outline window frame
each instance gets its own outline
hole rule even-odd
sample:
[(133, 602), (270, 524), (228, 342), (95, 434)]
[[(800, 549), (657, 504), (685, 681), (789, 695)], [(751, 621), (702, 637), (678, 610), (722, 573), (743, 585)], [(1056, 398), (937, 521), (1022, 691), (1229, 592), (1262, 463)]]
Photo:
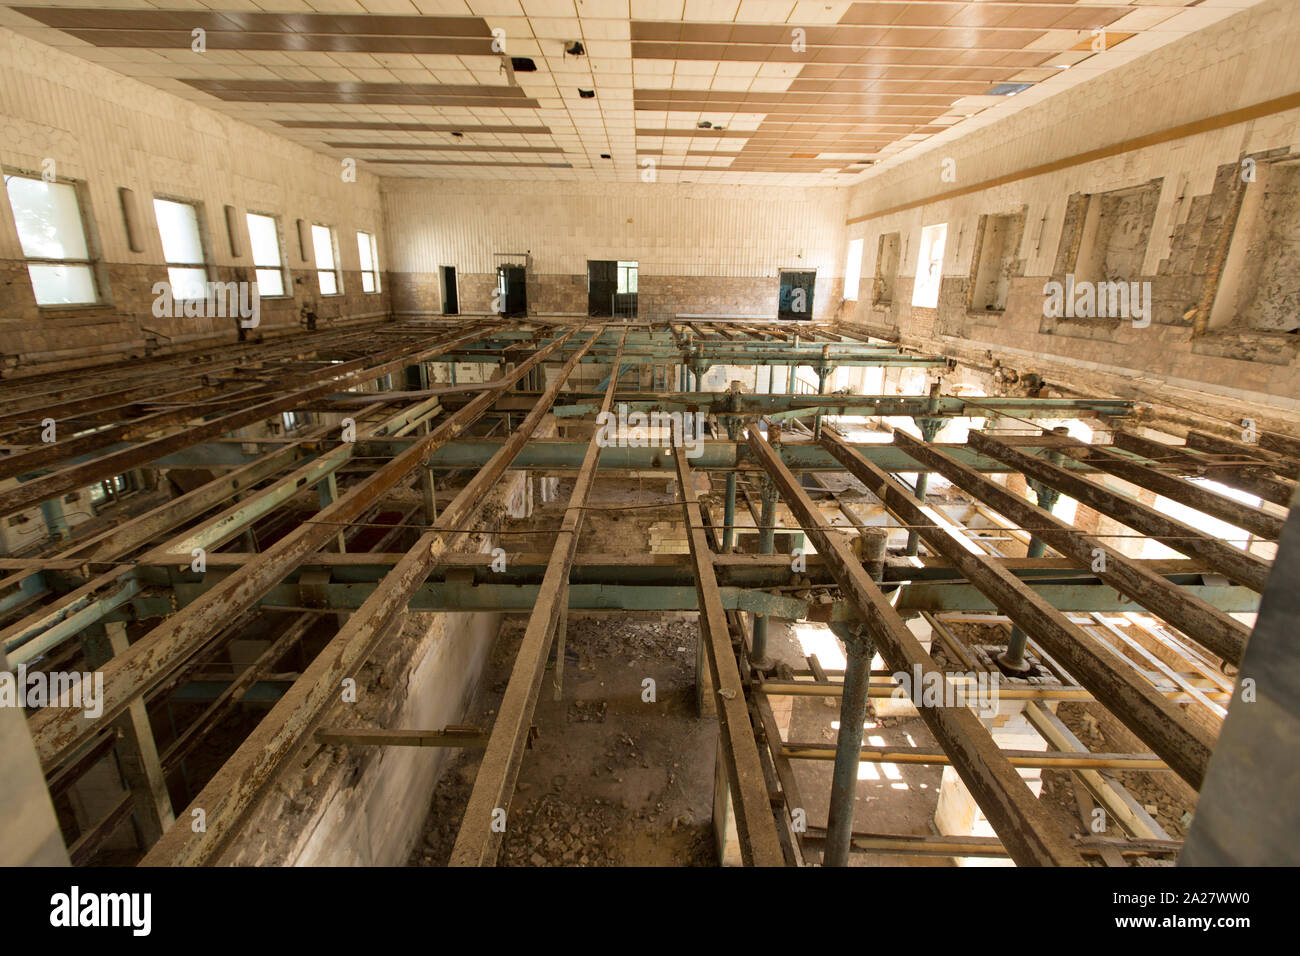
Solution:
[[(293, 298), (292, 287), (292, 278), (287, 265), (287, 258), (280, 218), (277, 214), (250, 209), (245, 209), (245, 228), (249, 237), (249, 252), (254, 280), (257, 281), (257, 272), (277, 269), (281, 276), (282, 293), (275, 295), (264, 294), (258, 283), (258, 299), (289, 299)], [(277, 252), (280, 260), (278, 266), (258, 265), (250, 222), (250, 218), (254, 216), (270, 220), (274, 227)]]
[[(616, 260), (616, 294), (623, 295), (636, 295), (639, 291), (639, 260)], [(636, 288), (619, 288), (625, 286), (636, 286)]]
[[(98, 247), (98, 235), (94, 227), (94, 221), (89, 212), (89, 197), (84, 181), (56, 176), (52, 183), (71, 187), (77, 205), (78, 219), (87, 255), (87, 259), (58, 259), (28, 256), (22, 248), (22, 238), (19, 232), (17, 218), (8, 191), (8, 181), (13, 178), (44, 182), (43, 176), (19, 168), (0, 168), (0, 176), (4, 181), (4, 202), (8, 207), (19, 249), (26, 267), (37, 309), (47, 311), (61, 311), (104, 307), (111, 305)], [(32, 264), (57, 266), (64, 265), (85, 266), (89, 271), (95, 299), (81, 302), (43, 303), (38, 300), (30, 269)]]
[[(340, 267), (336, 228), (327, 224), (313, 221), (310, 225), (310, 233), (312, 241), (312, 266), (317, 278), (317, 291), (323, 297), (329, 297), (340, 296), (344, 294), (342, 271)], [(332, 269), (320, 269), (319, 264), (319, 258), (317, 254), (316, 237), (315, 229), (321, 228), (326, 230), (329, 238), (332, 264)], [(321, 274), (331, 271), (335, 280), (335, 292), (325, 292), (321, 280)]]
[[(374, 233), (361, 230), (357, 230), (358, 253), (360, 259), (361, 247), (361, 237), (365, 236), (368, 240), (370, 245), (371, 261), (368, 268), (363, 258), (360, 263), (361, 267), (360, 271), (363, 295), (379, 294), (382, 290), (380, 282), (377, 243)], [(367, 275), (371, 276), (373, 288), (365, 289), (365, 280)]]
[[(206, 221), (202, 201), (187, 199), (165, 194), (153, 194), (151, 208), (154, 214), (156, 231), (163, 249), (163, 265), (167, 273), (170, 290), (174, 302), (179, 303), (190, 301), (205, 301), (210, 297), (213, 278), (213, 263), (209, 238), (206, 232)], [(162, 227), (157, 214), (157, 201), (192, 207), (194, 211), (201, 259), (201, 263), (184, 263), (168, 261), (162, 233)], [(187, 269), (192, 270), (201, 268), (204, 273), (205, 292), (203, 299), (187, 299), (177, 295), (171, 277), (171, 269)]]

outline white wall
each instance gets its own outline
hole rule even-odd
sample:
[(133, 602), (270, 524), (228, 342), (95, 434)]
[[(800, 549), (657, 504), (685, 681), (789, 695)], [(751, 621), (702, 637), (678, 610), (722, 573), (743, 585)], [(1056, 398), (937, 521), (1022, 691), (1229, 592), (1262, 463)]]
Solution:
[[(1148, 329), (1123, 327), (1097, 338), (1040, 333), (1042, 295), (1011, 302), (1005, 314), (970, 323), (963, 306), (941, 300), (939, 310), (912, 310), (909, 304), (922, 228), (933, 223), (948, 223), (942, 276), (956, 283), (970, 275), (979, 216), (1027, 209), (1019, 254), (1029, 289), (1053, 272), (1070, 194), (1102, 192), (1164, 179), (1141, 272), (1152, 277), (1172, 254), (1174, 232), (1187, 222), (1195, 201), (1212, 193), (1217, 167), (1239, 163), (1243, 155), (1271, 150), (1300, 152), (1300, 108), (1293, 102), (1300, 87), (1300, 2), (1270, 0), (1144, 55), (1135, 47), (1131, 62), (973, 132), (876, 172), (850, 191), (849, 219), (872, 216), (848, 226), (847, 238), (864, 238), (862, 291), (854, 314), (857, 320), (880, 325), (882, 312), (871, 307), (871, 291), (881, 235), (899, 231), (903, 250), (896, 293), (898, 324), (905, 344), (975, 355), (990, 354), (1052, 374), (1056, 379), (1096, 390), (1098, 382), (1126, 397), (1163, 396), (1202, 411), (1206, 393), (1235, 411), (1240, 403), (1293, 410), (1300, 407), (1300, 369), (1293, 343), (1274, 342), (1267, 357), (1214, 334), (1197, 338), (1187, 316), (1158, 314)], [(1230, 116), (1175, 139), (1087, 161), (1089, 151), (1282, 99), (1267, 115), (1241, 121)], [(946, 199), (943, 194), (1060, 161), (1063, 167)], [(880, 216), (873, 212), (912, 203), (921, 205)], [(951, 160), (955, 181), (943, 179), (944, 160)]]
[(751, 277), (774, 276), (780, 268), (815, 268), (820, 276), (842, 276), (845, 251), (844, 222), (847, 191), (839, 189), (648, 184), (570, 184), (407, 180), (385, 179), (381, 185), (389, 255), (387, 268), (398, 272), (434, 273), (439, 265), (453, 265), (462, 273), (494, 273), (494, 253), (531, 252), (533, 272), (544, 274), (585, 275), (587, 259), (632, 259), (646, 275)]
[[(297, 217), (333, 225), (337, 228), (343, 270), (360, 269), (355, 231), (382, 232), (376, 176), (358, 170), (355, 182), (344, 182), (340, 163), (294, 143), (0, 27), (0, 166), (40, 173), (44, 159), (53, 158), (58, 176), (85, 181), (104, 259), (112, 263), (160, 264), (164, 257), (152, 210), (151, 196), (161, 194), (205, 203), (214, 265), (250, 265), (247, 234), (242, 235), (243, 259), (231, 258), (222, 206), (234, 204), (241, 217), (246, 209), (279, 215), (290, 268), (301, 265), (293, 225)], [(136, 193), (142, 252), (130, 252), (119, 206), (118, 187), (128, 187)], [(0, 260), (23, 258), (6, 199), (0, 195)], [(380, 245), (381, 269), (386, 249)]]
[[(1129, 64), (891, 168), (884, 169), (850, 190), (849, 218), (908, 203), (1116, 143), (1295, 93), (1300, 87), (1300, 2), (1273, 0), (1139, 58)], [(864, 238), (863, 288), (869, 290), (876, 266), (878, 235), (900, 230), (906, 250), (898, 275), (915, 277), (920, 229), (932, 223), (949, 222), (944, 276), (969, 275), (975, 228), (980, 214), (1010, 212), (1024, 204), (1030, 206), (1020, 255), (1027, 258), (1025, 275), (1050, 275), (1070, 193), (1101, 192), (1166, 177), (1142, 273), (1153, 274), (1157, 263), (1169, 256), (1172, 227), (1186, 217), (1191, 197), (1210, 193), (1217, 166), (1258, 150), (1300, 144), (1300, 108), (1134, 151), (850, 225), (847, 238)], [(956, 181), (942, 179), (943, 161), (951, 159)], [(956, 234), (964, 226), (964, 237), (959, 247)], [(1040, 219), (1047, 214), (1039, 243)]]

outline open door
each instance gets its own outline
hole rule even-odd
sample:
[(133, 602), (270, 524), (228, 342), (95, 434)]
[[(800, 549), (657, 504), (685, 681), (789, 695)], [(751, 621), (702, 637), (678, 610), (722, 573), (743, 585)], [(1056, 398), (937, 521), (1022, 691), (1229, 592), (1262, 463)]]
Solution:
[(519, 265), (503, 265), (498, 267), (498, 276), (497, 293), (502, 309), (502, 314), (509, 317), (519, 317), (527, 315), (526, 278), (525, 266)]
[(612, 317), (614, 297), (618, 290), (618, 263), (614, 261), (605, 261), (589, 260), (587, 264), (588, 270), (588, 315), (595, 317)]
[(455, 267), (443, 266), (440, 271), (442, 314), (447, 315), (459, 315), (457, 280)]

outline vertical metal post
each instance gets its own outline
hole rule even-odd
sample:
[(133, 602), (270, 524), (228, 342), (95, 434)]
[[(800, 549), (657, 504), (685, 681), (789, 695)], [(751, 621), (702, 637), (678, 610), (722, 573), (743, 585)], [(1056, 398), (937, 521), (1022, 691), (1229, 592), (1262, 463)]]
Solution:
[(41, 503), (40, 507), (48, 535), (56, 541), (66, 540), (70, 537), (70, 533), (65, 516), (61, 497), (55, 497)]
[[(339, 496), (336, 475), (332, 471), (326, 478), (317, 483), (316, 488), (319, 504), (322, 511), (337, 501)], [(337, 549), (339, 553), (346, 553), (346, 541), (344, 533), (341, 529), (336, 536)]]
[(832, 624), (832, 628), (844, 643), (846, 651), (846, 666), (831, 790), (823, 866), (847, 866), (849, 858), (858, 772), (867, 706), (871, 661), (874, 655), (874, 643), (863, 626)]
[(559, 615), (556, 632), (555, 643), (555, 665), (553, 673), (553, 700), (558, 701), (562, 700), (562, 690), (566, 648), (568, 608), (569, 589), (567, 580), (562, 589)]
[[(922, 440), (926, 442), (932, 442), (943, 426), (944, 420), (940, 418), (926, 417), (918, 417), (914, 419), (922, 434)], [(919, 471), (917, 476), (914, 494), (916, 498), (924, 504), (928, 488), (928, 471)], [(909, 556), (917, 556), (919, 539), (916, 529), (909, 529), (906, 547), (904, 553)]]
[(423, 504), (423, 511), (426, 525), (431, 527), (435, 523), (437, 511), (436, 506), (436, 487), (432, 468), (426, 463), (422, 463), (419, 471), (419, 475)]
[[(774, 554), (774, 538), (776, 506), (779, 496), (777, 488), (764, 474), (761, 495), (762, 506), (760, 519), (759, 550), (761, 554)], [(763, 669), (767, 664), (768, 616), (763, 614), (754, 614), (751, 653), (751, 664), (757, 669)]]
[[(825, 395), (829, 377), (833, 371), (832, 367), (826, 364), (817, 367), (816, 371), (818, 375), (818, 395)], [(821, 436), (823, 412), (819, 406), (814, 418), (814, 439), (819, 440)]]
[[(1019, 626), (1013, 626), (1008, 643), (1007, 651), (997, 658), (997, 662), (1003, 670), (1013, 673), (1025, 673), (1031, 668), (1024, 658), (1027, 641), (1027, 636)], [(1027, 483), (1035, 495), (1039, 506), (1050, 513), (1058, 502), (1060, 497), (1060, 491), (1028, 477)], [(1042, 557), (1045, 552), (1045, 543), (1033, 534), (1027, 548), (1027, 557), (1032, 558)]]
[[(724, 511), (724, 528), (722, 538), (722, 552), (727, 553), (732, 552), (735, 542), (735, 531), (737, 484), (737, 473), (733, 470), (727, 473), (726, 480)], [(729, 439), (734, 442), (738, 439), (742, 426), (737, 416), (731, 415), (726, 418), (726, 427)], [(734, 412), (739, 411), (740, 392), (729, 388), (728, 410)]]
[[(863, 624), (832, 625), (832, 629), (845, 644), (847, 660), (828, 818), (826, 847), (823, 857), (823, 866), (847, 866), (849, 858), (858, 772), (867, 705), (871, 662), (875, 652), (874, 642)], [(874, 581), (883, 581), (888, 532), (881, 528), (862, 529), (855, 543), (855, 549), (863, 567)]]
[[(174, 813), (143, 696), (137, 696), (126, 711), (112, 723), (117, 737), (115, 748), (121, 775), (133, 798), (138, 835), (142, 849), (149, 850), (174, 822)], [(98, 671), (108, 660), (125, 652), (129, 645), (125, 622), (111, 621), (104, 624), (105, 637), (92, 633), (83, 637), (83, 646), (88, 663)]]

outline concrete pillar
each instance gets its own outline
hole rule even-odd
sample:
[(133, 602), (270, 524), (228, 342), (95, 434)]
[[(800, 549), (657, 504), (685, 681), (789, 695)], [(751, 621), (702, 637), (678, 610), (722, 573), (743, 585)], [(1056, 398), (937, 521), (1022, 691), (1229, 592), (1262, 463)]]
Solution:
[[(70, 862), (38, 757), (21, 707), (0, 707), (0, 866), (68, 866)], [(9, 671), (9, 662), (0, 651), (0, 670)]]

